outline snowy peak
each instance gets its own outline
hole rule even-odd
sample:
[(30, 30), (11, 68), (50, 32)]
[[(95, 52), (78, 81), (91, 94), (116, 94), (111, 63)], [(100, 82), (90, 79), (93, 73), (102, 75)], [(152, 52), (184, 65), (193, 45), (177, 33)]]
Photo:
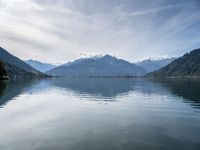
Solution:
[(141, 76), (145, 74), (146, 72), (143, 68), (129, 62), (109, 55), (104, 55), (106, 56), (99, 57), (85, 58), (79, 59), (61, 66), (55, 68), (47, 72), (48, 73), (52, 75), (61, 76), (107, 76)]

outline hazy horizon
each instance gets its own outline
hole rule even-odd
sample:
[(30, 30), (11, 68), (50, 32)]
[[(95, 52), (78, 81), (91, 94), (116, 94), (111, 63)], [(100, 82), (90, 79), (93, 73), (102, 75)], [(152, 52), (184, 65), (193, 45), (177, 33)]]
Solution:
[(85, 56), (104, 55), (106, 54), (113, 55), (119, 58), (134, 62), (149, 58), (175, 57), (180, 56), (189, 51), (200, 47), (199, 31), (200, 27), (199, 10), (200, 2), (197, 0), (186, 1), (188, 0), (177, 1), (171, 0), (154, 0), (150, 1), (146, 0), (96, 0), (8, 0), (0, 0), (0, 46), (4, 48), (14, 55), (24, 60), (31, 59), (54, 64), (59, 64), (74, 60)]

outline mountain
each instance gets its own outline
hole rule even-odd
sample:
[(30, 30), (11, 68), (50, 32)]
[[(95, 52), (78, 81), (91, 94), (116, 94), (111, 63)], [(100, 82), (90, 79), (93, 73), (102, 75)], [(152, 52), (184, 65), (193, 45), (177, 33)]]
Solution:
[(147, 74), (148, 77), (200, 77), (200, 49), (196, 49), (188, 53), (187, 53), (181, 57), (171, 62), (171, 63), (157, 71)]
[(38, 61), (30, 59), (30, 60), (25, 61), (25, 62), (34, 68), (42, 72), (45, 72), (50, 70), (56, 67), (57, 66), (47, 63), (45, 63)]
[(46, 75), (35, 69), (30, 66), (18, 58), (14, 56), (8, 52), (4, 49), (0, 47), (0, 61), (3, 62), (4, 66), (4, 70), (5, 69), (7, 73), (10, 78), (29, 78), (38, 77), (42, 77), (46, 76)]
[(70, 62), (61, 66), (55, 68), (47, 72), (48, 74), (57, 76), (74, 77), (103, 77), (130, 76), (141, 76), (145, 74), (146, 72), (143, 68), (124, 60), (120, 59), (118, 59), (109, 55), (106, 55), (102, 57), (85, 58), (76, 60), (74, 62)]
[(167, 65), (176, 59), (177, 58), (168, 58), (164, 59), (156, 60), (148, 59), (135, 63), (137, 65), (144, 68), (147, 72), (147, 73), (158, 70), (159, 69)]
[(8, 78), (5, 68), (4, 69), (4, 65), (0, 60), (0, 80), (8, 79)]

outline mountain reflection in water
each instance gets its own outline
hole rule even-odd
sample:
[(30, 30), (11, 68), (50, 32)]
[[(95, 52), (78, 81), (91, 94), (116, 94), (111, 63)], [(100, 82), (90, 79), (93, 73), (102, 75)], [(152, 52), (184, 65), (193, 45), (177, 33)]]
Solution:
[(65, 150), (107, 150), (116, 149), (131, 150), (135, 149), (146, 150), (167, 150), (171, 149), (184, 150), (199, 150), (200, 146), (200, 105), (199, 98), (200, 85), (198, 80), (158, 80), (136, 79), (123, 79), (83, 78), (65, 79), (58, 78), (54, 79), (10, 82), (0, 82), (0, 149), (4, 150), (42, 150), (46, 149)]
[(39, 91), (43, 90), (47, 90), (52, 87), (56, 87), (64, 89), (70, 91), (72, 91), (78, 95), (83, 96), (88, 94), (94, 97), (98, 100), (114, 101), (116, 96), (120, 96), (126, 95), (130, 92), (135, 91), (140, 92), (144, 94), (156, 94), (156, 93), (160, 94), (169, 93), (184, 98), (184, 102), (190, 101), (196, 103), (195, 106), (197, 106), (200, 102), (200, 81), (192, 79), (171, 79), (159, 80), (137, 79), (113, 79), (105, 78), (107, 79), (98, 78), (100, 79), (92, 78), (74, 78), (70, 79), (54, 78), (56, 79), (40, 80), (17, 81), (11, 82), (0, 82), (0, 105), (4, 105), (7, 101), (11, 100), (18, 95), (24, 92), (29, 91), (33, 92), (39, 90)]

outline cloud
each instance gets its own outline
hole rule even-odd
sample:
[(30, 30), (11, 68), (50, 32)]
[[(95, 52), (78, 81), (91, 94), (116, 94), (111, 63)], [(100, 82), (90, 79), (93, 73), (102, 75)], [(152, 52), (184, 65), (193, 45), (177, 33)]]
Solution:
[(123, 13), (123, 15), (128, 16), (133, 16), (146, 15), (152, 13), (158, 13), (162, 11), (167, 11), (173, 9), (184, 7), (185, 6), (180, 4), (178, 5), (171, 5), (161, 6), (147, 10), (143, 10), (135, 12), (127, 13)]
[(6, 48), (22, 59), (32, 58), (37, 53), (40, 60), (55, 63), (68, 61), (80, 57), (80, 53), (85, 53), (93, 55), (100, 54), (105, 54), (109, 53), (118, 57), (133, 61), (139, 60), (147, 57), (162, 56), (170, 56), (179, 55), (191, 49), (199, 46), (197, 42), (199, 38), (200, 17), (197, 0), (176, 2), (171, 0), (152, 0), (151, 2), (146, 0), (100, 0), (13, 0), (0, 0), (0, 45)]

